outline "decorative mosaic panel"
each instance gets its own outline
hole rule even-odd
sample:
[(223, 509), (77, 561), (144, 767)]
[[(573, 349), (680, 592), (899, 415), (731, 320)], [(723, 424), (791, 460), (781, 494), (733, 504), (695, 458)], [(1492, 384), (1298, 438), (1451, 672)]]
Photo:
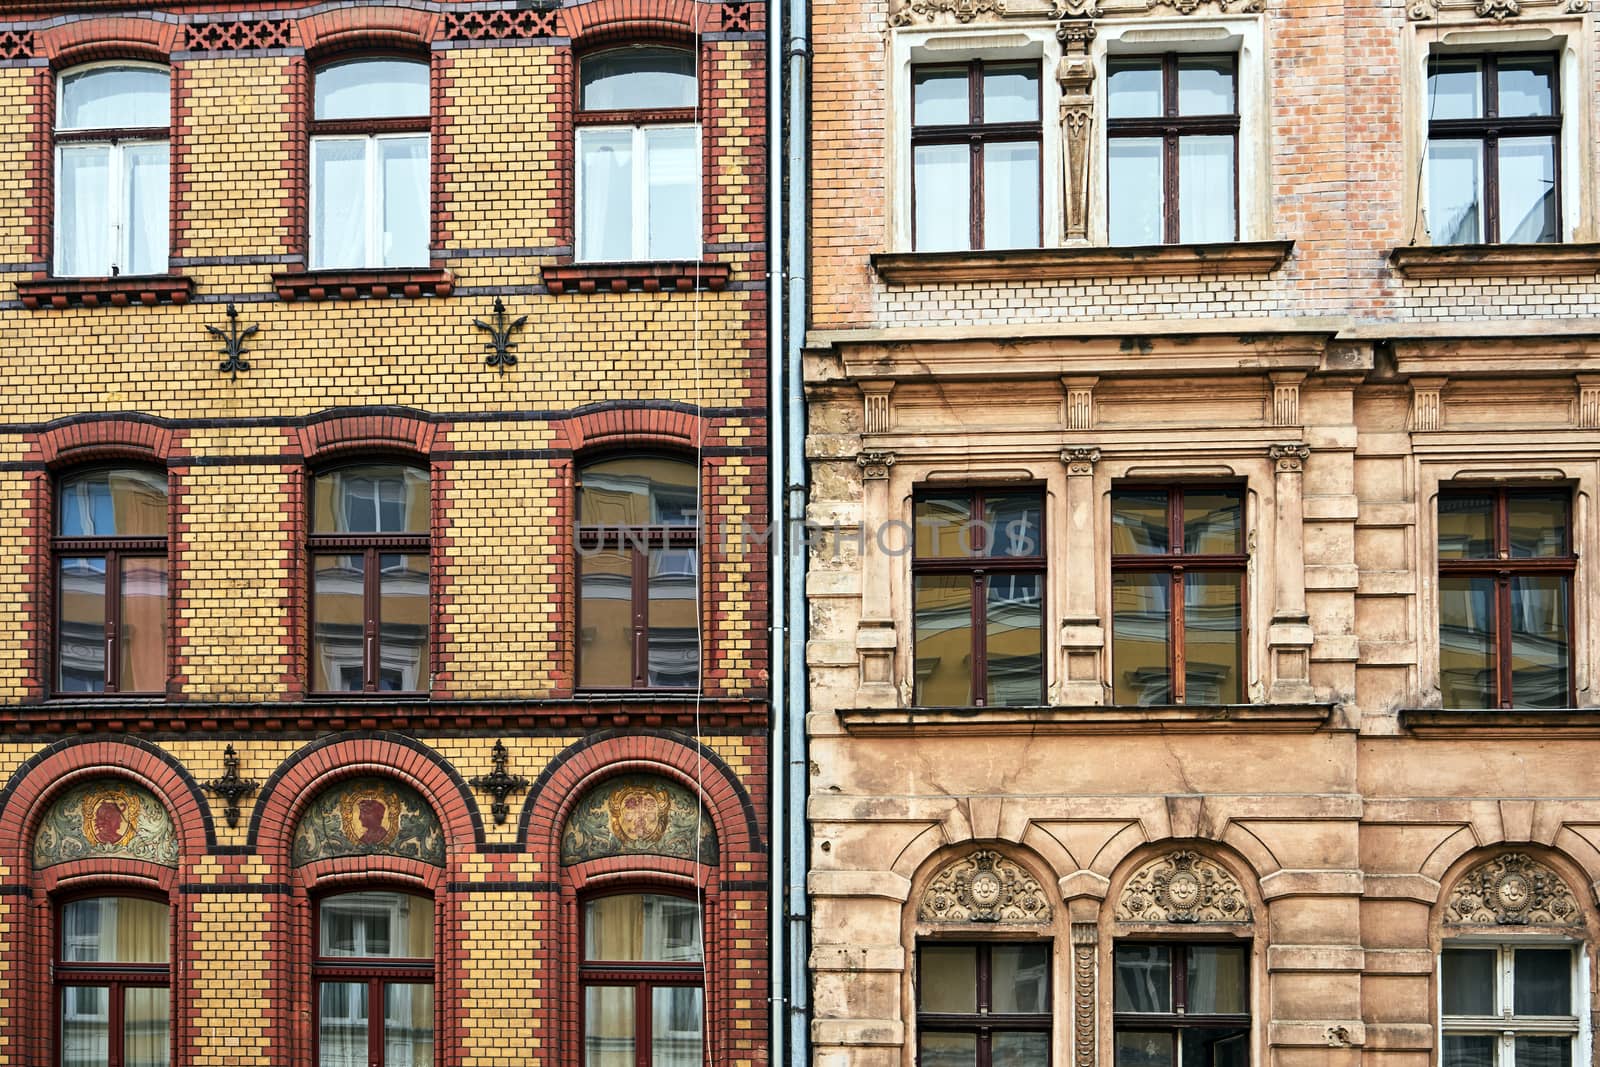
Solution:
[(175, 827), (163, 804), (149, 791), (121, 779), (100, 779), (70, 789), (51, 805), (34, 839), (33, 867), (44, 868), (75, 860), (97, 858), (113, 858), (142, 860), (173, 868), (177, 866), (179, 853)]
[(345, 856), (392, 855), (442, 866), (446, 858), (442, 827), (430, 806), (415, 790), (388, 778), (357, 778), (329, 788), (312, 801), (297, 824), (290, 857), (296, 867), (313, 861)]
[(583, 798), (569, 817), (561, 839), (561, 862), (565, 865), (620, 855), (656, 855), (687, 859), (709, 864), (716, 864), (719, 850), (712, 825), (694, 796), (686, 788), (656, 775), (631, 775), (608, 780)]

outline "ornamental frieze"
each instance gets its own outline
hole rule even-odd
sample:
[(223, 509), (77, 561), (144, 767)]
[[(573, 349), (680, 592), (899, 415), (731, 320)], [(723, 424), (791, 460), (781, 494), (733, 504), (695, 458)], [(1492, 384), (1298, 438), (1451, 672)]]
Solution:
[(942, 869), (934, 878), (923, 895), (918, 917), (921, 921), (936, 923), (976, 922), (997, 923), (1041, 923), (1051, 920), (1052, 910), (1048, 897), (1038, 881), (1019, 865), (994, 851), (980, 849)]
[(561, 863), (565, 865), (622, 855), (658, 855), (715, 864), (718, 859), (718, 846), (713, 826), (697, 799), (684, 786), (655, 775), (632, 775), (610, 779), (586, 795), (570, 814), (561, 839)]
[(179, 852), (175, 828), (163, 804), (150, 791), (122, 779), (100, 779), (70, 789), (50, 806), (34, 838), (33, 866), (40, 869), (75, 860), (110, 858), (141, 860), (172, 868), (178, 865)]
[(1123, 889), (1116, 908), (1116, 918), (1123, 921), (1184, 923), (1211, 922), (1249, 922), (1252, 916), (1246, 897), (1237, 879), (1225, 867), (1191, 850), (1177, 850), (1151, 861), (1138, 870)]
[(1506, 853), (1473, 867), (1457, 880), (1448, 898), (1444, 921), (1451, 924), (1540, 925), (1572, 926), (1581, 923), (1581, 913), (1576, 898), (1564, 880), (1556, 871), (1523, 853)]
[(318, 860), (347, 856), (390, 855), (442, 866), (445, 860), (444, 836), (437, 816), (427, 802), (412, 788), (390, 779), (371, 777), (345, 781), (321, 793), (309, 806), (297, 825), (292, 844), (291, 861), (296, 867)]

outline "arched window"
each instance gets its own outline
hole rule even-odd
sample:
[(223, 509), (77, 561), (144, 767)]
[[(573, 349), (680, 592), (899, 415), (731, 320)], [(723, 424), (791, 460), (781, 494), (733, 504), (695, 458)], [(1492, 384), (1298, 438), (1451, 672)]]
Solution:
[(108, 63), (76, 68), (60, 75), (55, 133), (56, 151), (55, 273), (59, 276), (153, 275), (168, 270), (169, 224), (169, 71), (154, 65)]
[(585, 1067), (629, 1067), (638, 1062), (661, 1067), (698, 1067), (703, 1061), (704, 1021), (704, 954), (700, 908), (695, 900), (658, 894), (621, 894), (592, 898), (583, 905), (583, 958), (580, 970)]
[(54, 979), (60, 1067), (167, 1067), (171, 1049), (170, 1025), (169, 908), (164, 902), (127, 896), (99, 896), (66, 901), (59, 909)]
[(361, 891), (323, 898), (318, 905), (313, 982), (318, 1024), (316, 1036), (318, 1067), (426, 1067), (434, 1062), (434, 903), (429, 897), (394, 891)]
[(429, 68), (427, 62), (388, 58), (344, 61), (319, 68), (315, 74), (311, 151), (310, 212), (310, 269), (334, 269), (426, 266), (429, 254)]
[(312, 690), (319, 692), (425, 691), (429, 684), (429, 483), (427, 471), (406, 465), (366, 463), (342, 467), (319, 474), (313, 480), (310, 546), (312, 565)]
[(666, 457), (624, 457), (588, 463), (579, 473), (579, 523), (578, 686), (587, 689), (692, 687), (698, 684), (700, 664), (698, 598), (698, 470), (694, 464)]
[(54, 541), (56, 588), (55, 690), (59, 693), (159, 693), (165, 689), (167, 632), (167, 486), (164, 472), (139, 469), (97, 469), (69, 475), (58, 484), (56, 534)]
[(577, 259), (585, 261), (668, 260), (698, 259), (701, 245), (700, 138), (696, 118), (697, 83), (694, 52), (678, 48), (638, 45), (591, 54), (581, 61), (579, 108), (577, 118)]

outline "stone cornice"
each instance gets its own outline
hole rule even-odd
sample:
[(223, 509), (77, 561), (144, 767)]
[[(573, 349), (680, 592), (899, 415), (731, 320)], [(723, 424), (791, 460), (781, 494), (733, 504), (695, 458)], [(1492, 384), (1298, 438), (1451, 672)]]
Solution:
[(1421, 739), (1600, 739), (1600, 710), (1577, 709), (1452, 710), (1409, 708), (1399, 711), (1400, 723), (1415, 737)]
[(934, 284), (1072, 280), (1090, 278), (1201, 276), (1271, 273), (1287, 259), (1295, 243), (1290, 240), (1134, 246), (1080, 246), (992, 251), (876, 253), (870, 260), (881, 279), (888, 284)]
[(1133, 707), (1129, 706), (1068, 706), (1013, 708), (849, 708), (836, 713), (850, 735), (907, 736), (929, 733), (947, 735), (1134, 734), (1179, 732), (1278, 733), (1309, 733), (1324, 728), (1332, 713), (1333, 704)]
[(1600, 272), (1600, 243), (1574, 244), (1527, 244), (1418, 246), (1398, 247), (1389, 252), (1388, 261), (1396, 272), (1406, 278), (1546, 277), (1592, 275)]

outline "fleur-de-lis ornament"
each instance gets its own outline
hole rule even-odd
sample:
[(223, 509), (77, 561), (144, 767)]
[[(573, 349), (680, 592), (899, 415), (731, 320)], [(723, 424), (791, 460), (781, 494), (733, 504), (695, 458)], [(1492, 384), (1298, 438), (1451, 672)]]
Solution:
[(493, 324), (474, 318), (474, 325), (489, 332), (491, 338), (483, 347), (493, 350), (486, 358), (486, 364), (498, 368), (503, 375), (505, 367), (517, 365), (517, 357), (511, 350), (516, 344), (510, 340), (511, 334), (523, 326), (527, 320), (526, 314), (508, 322), (505, 307), (502, 298), (496, 297), (493, 304), (494, 316)]
[(231, 302), (226, 305), (226, 314), (229, 320), (229, 326), (227, 330), (207, 324), (206, 329), (212, 334), (223, 341), (225, 346), (222, 351), (228, 358), (219, 364), (219, 370), (230, 373), (233, 380), (237, 379), (238, 372), (251, 370), (251, 364), (243, 358), (249, 350), (244, 347), (244, 341), (259, 331), (258, 325), (251, 325), (240, 330), (238, 322), (238, 312), (236, 306)]

